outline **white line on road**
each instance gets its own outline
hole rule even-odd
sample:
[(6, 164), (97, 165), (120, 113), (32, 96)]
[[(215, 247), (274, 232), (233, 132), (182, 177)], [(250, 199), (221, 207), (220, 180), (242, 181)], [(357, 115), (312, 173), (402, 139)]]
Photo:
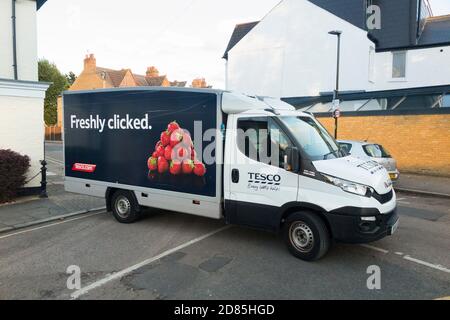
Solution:
[[(401, 256), (405, 260), (419, 264), (437, 270), (448, 273), (450, 273), (450, 269), (440, 265), (431, 263), (418, 259), (412, 257), (408, 255), (403, 255), (403, 253), (399, 252), (395, 252), (396, 255)], [(360, 246), (385, 254), (389, 254), (389, 251), (381, 248), (370, 245), (365, 244), (361, 244)]]
[(0, 236), (0, 239), (3, 239), (8, 238), (13, 236), (30, 232), (50, 227), (58, 225), (65, 223), (74, 221), (87, 218), (90, 217), (100, 214), (104, 214), (106, 212), (102, 211), (104, 212), (100, 212), (84, 215), (83, 216), (58, 222), (38, 227), (17, 232), (9, 234), (2, 236)]
[(429, 267), (443, 272), (450, 273), (450, 269), (446, 268), (443, 266), (436, 264), (429, 263), (425, 261), (411, 257), (407, 255), (402, 258), (408, 261), (414, 262), (421, 265)]
[(376, 251), (380, 252), (384, 254), (390, 253), (388, 252), (390, 251), (380, 248), (370, 245), (366, 244), (361, 244), (360, 246)]
[(229, 228), (231, 226), (226, 226), (189, 241), (174, 248), (168, 250), (158, 255), (143, 261), (120, 271), (112, 274), (72, 293), (71, 296), (72, 299), (76, 299), (94, 289), (104, 285), (112, 280), (119, 279), (128, 274), (138, 269), (173, 253), (203, 240)]

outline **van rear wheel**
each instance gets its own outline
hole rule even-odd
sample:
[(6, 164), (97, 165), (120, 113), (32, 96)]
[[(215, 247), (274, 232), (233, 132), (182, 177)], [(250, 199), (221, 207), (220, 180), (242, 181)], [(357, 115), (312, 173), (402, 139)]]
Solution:
[(320, 217), (313, 213), (304, 211), (291, 214), (286, 220), (283, 227), (284, 239), (291, 254), (302, 260), (309, 261), (316, 261), (323, 257), (329, 249), (330, 245), (330, 234), (325, 224)]
[(118, 222), (127, 224), (132, 223), (139, 219), (139, 207), (130, 191), (118, 190), (113, 195), (111, 199), (111, 204), (112, 212), (115, 218)]

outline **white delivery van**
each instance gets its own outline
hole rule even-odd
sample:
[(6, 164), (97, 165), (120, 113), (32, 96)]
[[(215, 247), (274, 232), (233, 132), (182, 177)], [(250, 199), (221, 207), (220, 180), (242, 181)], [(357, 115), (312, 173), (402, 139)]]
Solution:
[(170, 88), (126, 88), (64, 92), (64, 121), (65, 187), (66, 191), (106, 198), (107, 207), (119, 222), (130, 223), (138, 220), (143, 207), (152, 207), (223, 220), (227, 223), (283, 233), (288, 248), (293, 255), (304, 260), (316, 260), (324, 256), (333, 240), (348, 243), (363, 243), (376, 241), (395, 232), (399, 220), (396, 210), (396, 196), (386, 170), (376, 162), (357, 159), (346, 155), (331, 136), (311, 114), (304, 113), (277, 99), (248, 96), (222, 90)]

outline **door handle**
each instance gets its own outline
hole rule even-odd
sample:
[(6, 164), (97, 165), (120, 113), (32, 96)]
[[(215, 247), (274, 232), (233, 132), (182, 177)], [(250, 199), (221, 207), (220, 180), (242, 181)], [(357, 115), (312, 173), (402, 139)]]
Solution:
[(233, 169), (232, 172), (232, 182), (235, 183), (239, 183), (239, 170), (237, 169)]

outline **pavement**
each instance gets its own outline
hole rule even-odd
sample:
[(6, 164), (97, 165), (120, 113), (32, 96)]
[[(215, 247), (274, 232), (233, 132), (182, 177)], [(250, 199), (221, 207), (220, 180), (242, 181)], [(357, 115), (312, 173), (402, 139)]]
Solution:
[(427, 176), (415, 174), (410, 174), (402, 173), (399, 180), (394, 187), (399, 191), (426, 195), (437, 196), (450, 198), (450, 177)]
[(78, 214), (89, 212), (96, 209), (105, 207), (105, 200), (83, 195), (73, 194), (65, 192), (63, 182), (63, 164), (62, 145), (57, 143), (46, 143), (46, 158), (48, 162), (48, 184), (47, 188), (48, 198), (42, 199), (37, 196), (20, 198), (14, 203), (0, 205), (0, 233), (33, 225), (69, 217)]

